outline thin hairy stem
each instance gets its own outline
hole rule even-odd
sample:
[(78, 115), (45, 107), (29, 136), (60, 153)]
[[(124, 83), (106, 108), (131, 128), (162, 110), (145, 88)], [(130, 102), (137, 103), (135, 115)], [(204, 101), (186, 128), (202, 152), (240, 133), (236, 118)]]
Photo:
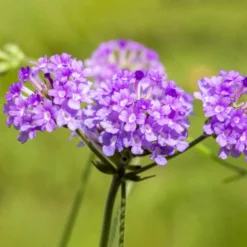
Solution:
[(94, 154), (90, 152), (90, 155), (88, 161), (84, 170), (82, 171), (81, 176), (80, 182), (77, 193), (75, 195), (71, 210), (66, 223), (62, 237), (60, 242), (59, 247), (67, 247), (69, 242), (78, 216), (83, 199), (84, 199), (86, 188), (93, 165), (92, 166), (92, 161), (94, 157)]
[(120, 219), (119, 236), (119, 247), (124, 247), (124, 243), (125, 229), (125, 219), (126, 203), (126, 183), (124, 180), (121, 185), (121, 200), (120, 215)]

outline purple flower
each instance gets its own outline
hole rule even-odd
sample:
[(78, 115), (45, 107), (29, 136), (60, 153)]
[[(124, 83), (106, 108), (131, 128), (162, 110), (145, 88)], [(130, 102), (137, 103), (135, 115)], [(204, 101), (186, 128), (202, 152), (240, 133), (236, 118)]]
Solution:
[(127, 40), (112, 40), (112, 41), (101, 43), (97, 49), (93, 53), (91, 57), (85, 61), (87, 69), (88, 75), (94, 78), (94, 79), (97, 84), (101, 82), (111, 78), (120, 69), (128, 69), (136, 72), (137, 79), (141, 77), (140, 70), (149, 69), (156, 70), (154, 71), (164, 72), (164, 67), (159, 60), (159, 57), (157, 53), (141, 44), (133, 41)]
[(195, 93), (195, 97), (202, 101), (205, 116), (209, 118), (202, 130), (209, 135), (215, 135), (217, 143), (221, 146), (219, 153), (219, 158), (225, 159), (230, 155), (237, 158), (242, 153), (247, 154), (247, 143), (246, 139), (247, 123), (247, 102), (239, 102), (241, 96), (247, 93), (246, 86), (246, 77), (235, 71), (225, 72), (227, 71), (220, 71), (219, 76), (214, 76), (211, 78), (203, 78), (198, 83), (200, 92)]
[(7, 117), (6, 124), (9, 126), (13, 125), (16, 129), (21, 130), (18, 139), (23, 143), (30, 139), (32, 140), (36, 135), (36, 131), (45, 131), (50, 132), (59, 127), (65, 126), (74, 131), (82, 126), (81, 104), (90, 102), (93, 95), (90, 88), (92, 83), (87, 80), (84, 75), (85, 74), (82, 62), (71, 58), (71, 55), (64, 53), (61, 55), (55, 55), (50, 58), (46, 57), (38, 59), (38, 62), (33, 62), (34, 66), (32, 67), (21, 68), (18, 76), (20, 81), (11, 85), (6, 95), (7, 104), (5, 104), (3, 110)]
[(152, 142), (157, 140), (158, 133), (154, 133), (156, 132), (154, 131), (160, 128), (161, 129), (154, 119), (151, 117), (149, 117), (149, 118), (145, 120), (145, 123), (141, 125), (140, 130), (142, 134), (144, 134), (145, 139), (149, 142)]
[(28, 66), (25, 68), (23, 67), (20, 69), (18, 77), (21, 82), (25, 82), (28, 81), (30, 76), (31, 70), (29, 66)]
[(221, 70), (219, 73), (219, 75), (223, 77), (224, 78), (224, 82), (242, 82), (244, 78), (239, 72), (235, 71), (233, 71), (233, 70), (229, 72)]
[(29, 115), (25, 115), (24, 119), (23, 117), (23, 122), (20, 128), (20, 134), (18, 135), (18, 139), (22, 144), (26, 142), (28, 139), (33, 140), (36, 136), (36, 132), (39, 131), (37, 130), (42, 131), (40, 127), (34, 125), (33, 122), (32, 116), (30, 113)]
[(167, 159), (163, 156), (166, 155), (170, 156), (174, 154), (174, 148), (172, 147), (166, 146), (164, 147), (157, 145), (155, 147), (154, 145), (152, 152), (153, 150), (151, 157), (151, 159), (154, 159), (157, 164), (162, 166), (167, 164)]
[(67, 54), (68, 53), (63, 53), (61, 56), (56, 54), (56, 55), (51, 56), (49, 66), (50, 69), (54, 70), (58, 70), (66, 68), (70, 64), (71, 60), (71, 55)]
[(120, 152), (124, 148), (130, 152), (130, 155), (140, 155), (145, 152), (152, 153), (151, 158), (155, 160), (159, 165), (163, 165), (167, 162), (164, 155), (172, 155), (176, 150), (182, 152), (188, 147), (188, 143), (185, 141), (188, 135), (187, 130), (189, 126), (188, 117), (192, 112), (192, 100), (187, 94), (172, 81), (166, 81), (166, 75), (147, 70), (143, 71), (134, 72), (123, 70), (114, 75), (111, 80), (99, 83), (95, 100), (93, 104), (86, 107), (82, 112), (85, 130), (86, 133), (98, 133), (94, 137), (94, 141), (101, 144), (103, 153), (107, 156), (113, 156), (116, 152)]
[(64, 84), (68, 82), (70, 77), (71, 77), (71, 69), (65, 66), (64, 67), (57, 70), (56, 73), (56, 77), (55, 79), (59, 81), (62, 84)]
[(34, 73), (35, 74), (41, 72), (39, 71), (43, 71), (45, 74), (47, 70), (48, 61), (49, 63), (47, 56), (45, 56), (40, 58), (39, 57), (38, 62), (30, 62), (36, 66), (32, 67), (32, 73)]
[(226, 97), (223, 97), (218, 99), (215, 97), (214, 99), (210, 101), (211, 103), (211, 105), (209, 105), (204, 108), (206, 118), (207, 117), (209, 117), (216, 116), (219, 121), (223, 122), (227, 117), (229, 114), (231, 110), (230, 103), (231, 103), (230, 98)]
[(79, 60), (79, 61), (75, 59), (73, 59), (71, 63), (71, 67), (72, 71), (71, 75), (74, 80), (76, 80), (83, 79), (84, 77), (84, 73), (85, 73), (82, 61)]
[(143, 135), (137, 131), (133, 133), (132, 142), (131, 152), (136, 155), (140, 155), (143, 154), (144, 150), (143, 149), (143, 145), (142, 141)]
[(9, 101), (19, 96), (21, 93), (23, 85), (23, 83), (19, 82), (17, 82), (13, 84), (9, 87), (9, 91), (6, 94), (5, 100), (6, 99), (8, 101)]
[(68, 105), (71, 109), (78, 110), (80, 109), (82, 101), (83, 102), (90, 102), (88, 95), (90, 89), (90, 85), (86, 83), (85, 84), (80, 82), (81, 81), (77, 81), (75, 82), (70, 84), (69, 87), (70, 87), (69, 96)]
[(136, 128), (137, 124), (140, 125), (144, 124), (145, 119), (146, 115), (142, 112), (141, 112), (139, 108), (134, 109), (132, 108), (127, 108), (127, 109), (122, 111), (119, 116), (119, 118), (124, 124), (125, 122), (124, 130), (128, 132), (132, 131), (133, 132)]
[(238, 109), (232, 109), (231, 113), (230, 114), (230, 124), (232, 128), (238, 128), (242, 130), (246, 125), (247, 121), (247, 115), (244, 114), (244, 109), (240, 108)]
[(59, 81), (55, 81), (53, 84), (53, 88), (48, 91), (48, 95), (54, 97), (53, 100), (55, 104), (57, 104), (61, 105), (66, 99), (70, 88), (69, 89), (69, 85), (65, 84), (66, 85), (61, 84)]
[(112, 96), (112, 101), (118, 104), (114, 104), (113, 108), (114, 110), (119, 112), (120, 111), (129, 105), (131, 105), (136, 97), (136, 96), (133, 92), (131, 95), (127, 89), (120, 89), (119, 92), (114, 92)]
[(131, 152), (135, 155), (139, 155), (143, 154), (144, 150), (143, 147), (144, 142), (143, 138), (143, 134), (138, 130), (133, 132), (128, 132), (123, 139), (124, 146), (128, 148), (131, 148)]
[(118, 136), (121, 136), (121, 134), (116, 134), (114, 135), (106, 132), (102, 132), (99, 137), (100, 144), (101, 142), (102, 144), (102, 149), (103, 153), (107, 156), (111, 156), (114, 155), (116, 148), (120, 153), (123, 149), (123, 147), (122, 145), (119, 141)]
[(42, 130), (46, 130), (47, 132), (51, 132), (55, 130), (56, 129), (56, 125), (55, 121), (56, 113), (58, 109), (58, 107), (53, 105), (52, 102), (53, 101), (47, 100), (45, 98), (44, 103), (45, 104), (37, 106), (34, 110), (34, 114), (32, 121), (33, 119), (33, 124), (39, 127), (41, 127)]
[(60, 109), (56, 114), (56, 122), (59, 127), (65, 126), (69, 126), (68, 127), (71, 131), (75, 131), (75, 130), (80, 128), (81, 122), (77, 117), (72, 114), (68, 112), (63, 109)]
[(163, 104), (158, 100), (153, 100), (152, 103), (151, 109), (149, 111), (150, 116), (151, 116), (156, 119), (159, 124), (162, 125), (166, 123), (166, 121), (163, 122), (162, 120), (165, 120), (165, 117), (169, 115), (171, 113), (171, 109), (170, 105)]
[(28, 106), (27, 102), (21, 97), (19, 97), (15, 99), (15, 102), (11, 102), (9, 103), (9, 107), (8, 114), (10, 118), (11, 116), (13, 121), (12, 121), (14, 126), (18, 129), (22, 123), (25, 116), (27, 114)]

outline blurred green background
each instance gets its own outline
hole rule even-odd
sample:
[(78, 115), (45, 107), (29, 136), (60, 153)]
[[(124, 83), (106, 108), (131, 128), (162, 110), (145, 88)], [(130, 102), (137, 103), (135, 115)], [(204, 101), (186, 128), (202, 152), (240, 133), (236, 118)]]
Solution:
[[(56, 53), (67, 52), (81, 59), (87, 58), (100, 42), (118, 38), (125, 38), (139, 41), (158, 51), (166, 67), (168, 75), (189, 92), (195, 91), (197, 81), (200, 77), (213, 75), (221, 69), (228, 70), (232, 69), (246, 72), (247, 58), (247, 1), (185, 0), (122, 0), (118, 1), (72, 0), (0, 0), (0, 48), (7, 42), (17, 42), (29, 57), (38, 57)], [(126, 243), (126, 247), (144, 246), (173, 247), (247, 247), (247, 177), (227, 184), (223, 183), (223, 179), (233, 175), (233, 172), (212, 161), (194, 149), (173, 160), (165, 167), (159, 167), (147, 173), (158, 177), (137, 184), (128, 201)], [(58, 244), (80, 177), (80, 172), (84, 168), (88, 152), (87, 148), (76, 148), (77, 141), (67, 142), (69, 132), (62, 129), (50, 134), (40, 132), (35, 140), (22, 145), (16, 141), (17, 133), (13, 128), (8, 129), (4, 122), (5, 118), (1, 112), (0, 119), (0, 247), (54, 247)], [(93, 168), (85, 199), (69, 247), (98, 246), (104, 203), (111, 177), (101, 174)], [(199, 136), (204, 119), (202, 115), (200, 102), (195, 103), (195, 116), (191, 118), (191, 136)], [(10, 84), (17, 80), (17, 71), (13, 71), (0, 79), (0, 108), (3, 107), (5, 92)], [(212, 139), (204, 143), (217, 154), (218, 148)], [(231, 162), (247, 169), (247, 165), (243, 158)]]

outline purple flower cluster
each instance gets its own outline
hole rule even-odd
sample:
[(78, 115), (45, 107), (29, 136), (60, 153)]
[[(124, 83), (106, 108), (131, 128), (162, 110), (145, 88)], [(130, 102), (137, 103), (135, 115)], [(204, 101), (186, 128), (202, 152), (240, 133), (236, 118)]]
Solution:
[(187, 130), (189, 126), (188, 116), (192, 113), (192, 97), (175, 84), (172, 80), (168, 81), (164, 73), (156, 72), (149, 70), (138, 70), (134, 72), (127, 70), (120, 70), (111, 79), (100, 82), (98, 86), (94, 104), (89, 104), (83, 111), (83, 118), (84, 130), (91, 139), (102, 146), (103, 153), (107, 156), (113, 156), (116, 151), (120, 152), (124, 149), (128, 149), (134, 155), (140, 155), (146, 152), (151, 153), (151, 159), (155, 160), (158, 165), (165, 165), (167, 161), (164, 155), (173, 155), (176, 150), (183, 152), (189, 145), (185, 140), (188, 134)]
[(195, 93), (195, 97), (202, 101), (205, 115), (208, 119), (208, 120), (204, 126), (204, 132), (209, 135), (214, 135), (218, 144), (220, 145), (219, 158), (226, 159), (230, 155), (234, 157), (239, 157), (241, 153), (244, 153), (247, 159), (247, 102), (239, 102), (241, 97), (242, 96), (247, 93), (247, 78), (238, 72), (232, 71), (228, 72), (224, 71), (220, 71), (219, 75), (211, 78), (203, 78), (198, 83), (200, 92)]
[(138, 70), (148, 69), (152, 69), (156, 71), (164, 72), (164, 67), (159, 60), (159, 56), (154, 50), (150, 49), (139, 43), (133, 41), (127, 40), (113, 40), (108, 42), (102, 43), (100, 45), (94, 52), (91, 57), (84, 62), (87, 68), (88, 75), (94, 78), (95, 83), (100, 82), (106, 79), (111, 79), (114, 74), (120, 69), (128, 69), (133, 71)]
[[(118, 40), (104, 43), (94, 52), (92, 57), (86, 61), (87, 67), (83, 68), (83, 63), (65, 53), (47, 58), (46, 56), (33, 63), (32, 67), (20, 68), (18, 82), (11, 85), (6, 95), (7, 102), (4, 106), (4, 112), (7, 116), (6, 122), (8, 126), (13, 125), (20, 133), (18, 139), (23, 143), (30, 139), (35, 138), (37, 131), (53, 132), (57, 127), (65, 127), (71, 130), (74, 136), (76, 130), (80, 130), (82, 135), (97, 146), (100, 145), (105, 156), (112, 156), (117, 152), (127, 151), (134, 156), (145, 154), (151, 154), (151, 158), (159, 165), (165, 165), (167, 161), (164, 156), (172, 156), (176, 151), (183, 152), (188, 146), (187, 140), (189, 123), (188, 117), (193, 112), (192, 97), (186, 93), (171, 80), (167, 80), (164, 68), (155, 52), (138, 43), (131, 41)], [(87, 77), (93, 77), (95, 86), (89, 81)]]
[(24, 143), (29, 139), (33, 139), (36, 135), (36, 131), (45, 131), (49, 132), (53, 131), (58, 127), (66, 126), (73, 131), (81, 126), (80, 115), (81, 117), (81, 103), (91, 103), (92, 92), (90, 91), (91, 83), (84, 78), (84, 70), (82, 62), (72, 58), (64, 52), (61, 56), (55, 55), (49, 58), (45, 57), (39, 59), (37, 63), (32, 67), (21, 68), (19, 72), (19, 81), (11, 85), (6, 95), (7, 102), (4, 106), (4, 112), (8, 117), (6, 122), (8, 126), (12, 125), (20, 132), (18, 140)]

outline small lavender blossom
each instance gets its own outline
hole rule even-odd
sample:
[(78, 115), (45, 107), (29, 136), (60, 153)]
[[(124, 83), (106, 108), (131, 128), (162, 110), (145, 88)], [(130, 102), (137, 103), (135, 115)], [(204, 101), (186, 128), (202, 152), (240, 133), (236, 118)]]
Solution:
[(27, 68), (22, 67), (19, 71), (19, 73), (18, 77), (21, 82), (25, 82), (28, 81), (30, 76), (31, 70), (29, 66), (25, 67)]
[(247, 161), (247, 102), (241, 102), (241, 97), (247, 93), (247, 77), (235, 71), (225, 72), (227, 71), (220, 71), (219, 75), (211, 78), (204, 78), (199, 80), (198, 84), (200, 91), (195, 93), (195, 97), (202, 101), (205, 115), (208, 119), (203, 128), (203, 129), (206, 134), (215, 136), (217, 142), (220, 146), (219, 157), (225, 159), (230, 155), (233, 157), (239, 157), (240, 153), (244, 153)]
[(157, 145), (153, 147), (153, 151), (151, 157), (151, 159), (154, 159), (157, 164), (160, 165), (165, 165), (167, 163), (167, 159), (163, 156), (165, 155), (169, 155), (167, 156), (171, 155), (170, 156), (174, 154), (174, 148), (170, 146), (166, 146), (162, 147), (162, 146)]
[(83, 102), (90, 102), (90, 97), (89, 99), (88, 94), (90, 89), (90, 85), (88, 81), (80, 81), (78, 80), (75, 82), (70, 83), (68, 96), (69, 95), (68, 105), (71, 109), (78, 110), (80, 109), (82, 101)]
[[(53, 100), (55, 104), (61, 105), (66, 99), (68, 95), (69, 90), (69, 86), (67, 84), (63, 85), (58, 81), (52, 82), (53, 88), (48, 91), (48, 95), (53, 97)], [(49, 78), (50, 80), (50, 77)]]
[(22, 82), (17, 82), (13, 84), (12, 84), (9, 89), (9, 92), (6, 93), (5, 99), (9, 101), (19, 96), (20, 95), (22, 90), (23, 84)]
[(68, 127), (71, 131), (75, 131), (75, 130), (80, 128), (81, 124), (80, 123), (80, 116), (79, 112), (74, 112), (74, 114), (65, 110), (61, 108), (58, 112), (57, 110), (56, 118), (56, 122), (59, 127), (65, 126), (69, 126)]
[(119, 116), (119, 118), (124, 124), (125, 122), (124, 130), (128, 132), (130, 131), (134, 131), (136, 129), (137, 125), (143, 125), (146, 117), (145, 113), (141, 112), (139, 107), (138, 109), (138, 107), (134, 109), (132, 108), (127, 108), (126, 110), (122, 110)]
[(100, 45), (93, 53), (91, 57), (85, 61), (87, 69), (86, 70), (89, 75), (94, 78), (96, 83), (109, 79), (120, 69), (128, 69), (133, 71), (140, 70), (148, 69), (152, 69), (156, 71), (164, 72), (164, 67), (160, 61), (157, 53), (141, 44), (133, 41), (127, 40), (113, 40), (108, 42), (102, 43)]
[(33, 119), (32, 124), (34, 124), (36, 126), (41, 127), (42, 130), (46, 130), (47, 132), (51, 132), (55, 130), (56, 128), (55, 118), (57, 110), (60, 108), (55, 105), (53, 105), (52, 101), (47, 99), (44, 99), (43, 105), (39, 105), (33, 109), (34, 117), (33, 115), (32, 121)]
[(84, 75), (84, 68), (82, 62), (72, 58), (69, 54), (64, 53), (61, 55), (55, 55), (49, 58), (45, 57), (41, 58), (36, 62), (32, 62), (33, 66), (20, 69), (18, 77), (19, 81), (11, 85), (7, 93), (5, 98), (7, 102), (4, 106), (3, 112), (8, 116), (6, 122), (8, 126), (13, 125), (20, 133), (18, 139), (23, 143), (30, 139), (35, 138), (37, 131), (45, 131), (49, 132), (53, 131), (58, 127), (66, 127), (73, 131), (81, 127), (81, 112), (80, 108), (82, 103), (91, 102), (92, 95), (90, 90), (91, 82), (87, 81)]
[[(82, 115), (84, 130), (87, 135), (94, 135), (93, 141), (102, 146), (103, 153), (107, 156), (113, 156), (116, 152), (120, 152), (124, 149), (128, 149), (133, 155), (140, 155), (144, 153), (152, 153), (151, 158), (155, 160), (159, 165), (165, 165), (167, 161), (164, 155), (173, 155), (176, 150), (183, 152), (188, 147), (188, 143), (185, 141), (188, 135), (187, 131), (189, 126), (188, 117), (192, 112), (192, 98), (172, 81), (167, 81), (166, 75), (159, 72), (154, 74), (152, 70), (145, 70), (133, 72), (126, 69), (115, 74), (112, 79), (99, 83), (95, 95), (95, 102), (82, 110)], [(164, 140), (161, 140), (163, 136)]]

